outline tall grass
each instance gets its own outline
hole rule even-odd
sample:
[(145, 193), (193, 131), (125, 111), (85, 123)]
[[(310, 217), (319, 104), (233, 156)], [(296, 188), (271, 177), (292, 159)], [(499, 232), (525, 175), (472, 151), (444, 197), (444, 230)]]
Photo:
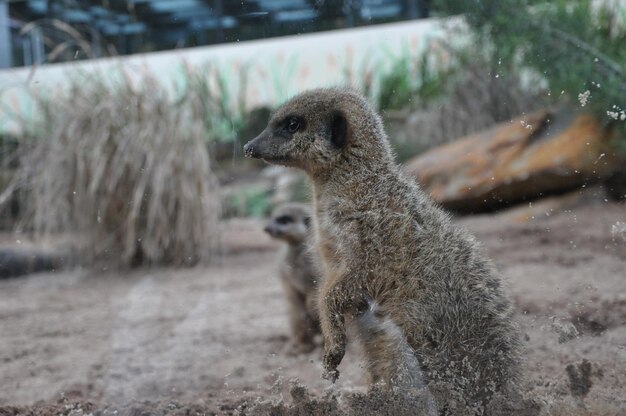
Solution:
[(184, 99), (173, 102), (156, 80), (147, 78), (137, 83), (125, 75), (120, 82), (107, 82), (93, 75), (85, 79), (75, 80), (68, 93), (58, 97), (38, 97), (42, 118), (31, 130), (30, 148), (22, 159), (16, 181), (22, 184), (29, 196), (24, 219), (38, 235), (61, 233), (76, 233), (80, 238), (81, 255), (87, 262), (103, 260), (124, 265), (153, 264), (185, 265), (209, 261), (218, 248), (219, 236), (218, 223), (221, 206), (219, 185), (212, 171), (205, 141), (205, 128), (192, 99)]
[(249, 65), (238, 65), (230, 70), (214, 64), (210, 64), (194, 67), (184, 63), (181, 67), (182, 82), (177, 91), (177, 102), (189, 104), (193, 112), (193, 116), (202, 122), (204, 126), (206, 140), (210, 142), (221, 141), (229, 142), (238, 139), (246, 126), (246, 114), (248, 110), (246, 100)]

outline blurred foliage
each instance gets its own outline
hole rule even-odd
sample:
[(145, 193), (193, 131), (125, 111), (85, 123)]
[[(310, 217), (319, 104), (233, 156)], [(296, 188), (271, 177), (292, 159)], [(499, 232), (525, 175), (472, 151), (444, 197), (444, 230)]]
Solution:
[(498, 123), (507, 121), (546, 106), (545, 94), (546, 82), (536, 73), (493, 57), (491, 50), (483, 44), (470, 42), (472, 36), (467, 36), (467, 29), (460, 27), (460, 37), (451, 36), (449, 42), (438, 39), (430, 43), (427, 51), (420, 56), (409, 58), (403, 56), (393, 62), (392, 71), (383, 72), (379, 105), (383, 111), (383, 117), (396, 154), (396, 161), (403, 162), (431, 148), (445, 144), (469, 134), (489, 128)]
[[(241, 136), (246, 127), (246, 113), (247, 107), (246, 98), (248, 74), (248, 66), (241, 66), (235, 71), (229, 71), (214, 65), (209, 65), (198, 67), (191, 67), (187, 65), (182, 65), (181, 70), (183, 81), (177, 92), (177, 104), (191, 105), (194, 113), (193, 117), (202, 121), (205, 127), (207, 141), (233, 141)], [(238, 91), (233, 94), (231, 85), (238, 85)]]
[(617, 125), (622, 132), (626, 132), (625, 110), (626, 82), (626, 4), (618, 0), (593, 1), (589, 0), (555, 0), (551, 1), (525, 0), (432, 0), (432, 9), (442, 15), (465, 14), (468, 23), (477, 36), (476, 42), (491, 53), (492, 67), (498, 62), (508, 66), (531, 68), (548, 83), (548, 95), (554, 99), (564, 98), (594, 111), (600, 119)]
[(248, 187), (239, 188), (225, 195), (224, 210), (224, 217), (228, 218), (231, 217), (267, 217), (270, 213), (272, 208), (271, 197), (271, 193), (266, 187), (253, 186)]
[(294, 54), (285, 59), (284, 57), (278, 57), (278, 64), (271, 67), (271, 77), (272, 85), (276, 98), (278, 102), (284, 102), (290, 97), (289, 90), (295, 78), (296, 72), (298, 65), (299, 56)]
[(405, 47), (399, 56), (394, 56), (388, 52), (387, 54), (390, 67), (388, 71), (379, 74), (379, 94), (375, 99), (377, 108), (382, 111), (420, 108), (444, 95), (448, 79), (454, 71), (454, 67), (442, 65), (442, 56), (434, 50), (429, 51), (418, 57), (413, 57)]

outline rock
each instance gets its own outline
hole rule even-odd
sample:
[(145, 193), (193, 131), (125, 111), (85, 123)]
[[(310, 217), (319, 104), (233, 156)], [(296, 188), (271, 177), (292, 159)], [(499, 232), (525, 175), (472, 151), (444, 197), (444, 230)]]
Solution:
[(600, 335), (607, 330), (617, 328), (623, 325), (626, 321), (626, 294), (617, 293), (613, 294), (594, 295), (585, 302), (574, 302), (570, 308), (569, 313), (572, 324), (576, 326), (579, 331), (585, 334)]
[(463, 213), (471, 213), (491, 211), (523, 201), (529, 201), (543, 196), (562, 193), (610, 178), (624, 164), (624, 159), (616, 152), (611, 133), (602, 127), (594, 117), (588, 114), (575, 115), (566, 111), (554, 112), (542, 111), (505, 123), (499, 124), (488, 130), (462, 138), (457, 141), (431, 150), (407, 163), (406, 169), (437, 201), (450, 210)]
[(570, 322), (567, 321), (563, 322), (559, 321), (556, 317), (553, 317), (551, 327), (554, 332), (558, 335), (558, 342), (561, 344), (567, 342), (576, 338), (579, 336), (579, 333), (575, 326)]

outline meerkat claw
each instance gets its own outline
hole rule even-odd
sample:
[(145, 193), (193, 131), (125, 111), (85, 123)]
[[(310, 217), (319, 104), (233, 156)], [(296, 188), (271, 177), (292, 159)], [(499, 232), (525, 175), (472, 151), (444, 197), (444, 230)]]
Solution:
[(324, 370), (323, 375), (322, 373), (322, 378), (330, 381), (333, 383), (335, 383), (339, 376), (339, 371), (335, 369), (336, 370)]

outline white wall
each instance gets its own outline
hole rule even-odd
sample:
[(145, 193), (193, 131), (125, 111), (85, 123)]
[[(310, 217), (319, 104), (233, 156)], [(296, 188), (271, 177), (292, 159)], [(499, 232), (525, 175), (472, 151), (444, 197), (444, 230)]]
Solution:
[(201, 47), (112, 58), (47, 65), (36, 67), (0, 70), (0, 132), (7, 131), (19, 134), (22, 125), (14, 120), (16, 116), (27, 120), (33, 117), (33, 107), (29, 98), (31, 93), (55, 94), (65, 91), (70, 82), (80, 78), (86, 82), (94, 75), (113, 78), (120, 76), (119, 68), (124, 68), (124, 72), (140, 80), (148, 73), (171, 88), (183, 79), (181, 65), (185, 64), (191, 66), (213, 65), (230, 77), (228, 84), (231, 94), (237, 94), (241, 86), (237, 74), (242, 66), (249, 66), (247, 97), (250, 107), (264, 103), (275, 104), (301, 91), (315, 87), (345, 84), (348, 77), (346, 71), (356, 74), (367, 67), (374, 68), (389, 61), (386, 57), (406, 53), (417, 55), (430, 48), (437, 47), (436, 39), (451, 33), (443, 27), (456, 22), (433, 19), (422, 20), (319, 33), (234, 43), (216, 46)]

